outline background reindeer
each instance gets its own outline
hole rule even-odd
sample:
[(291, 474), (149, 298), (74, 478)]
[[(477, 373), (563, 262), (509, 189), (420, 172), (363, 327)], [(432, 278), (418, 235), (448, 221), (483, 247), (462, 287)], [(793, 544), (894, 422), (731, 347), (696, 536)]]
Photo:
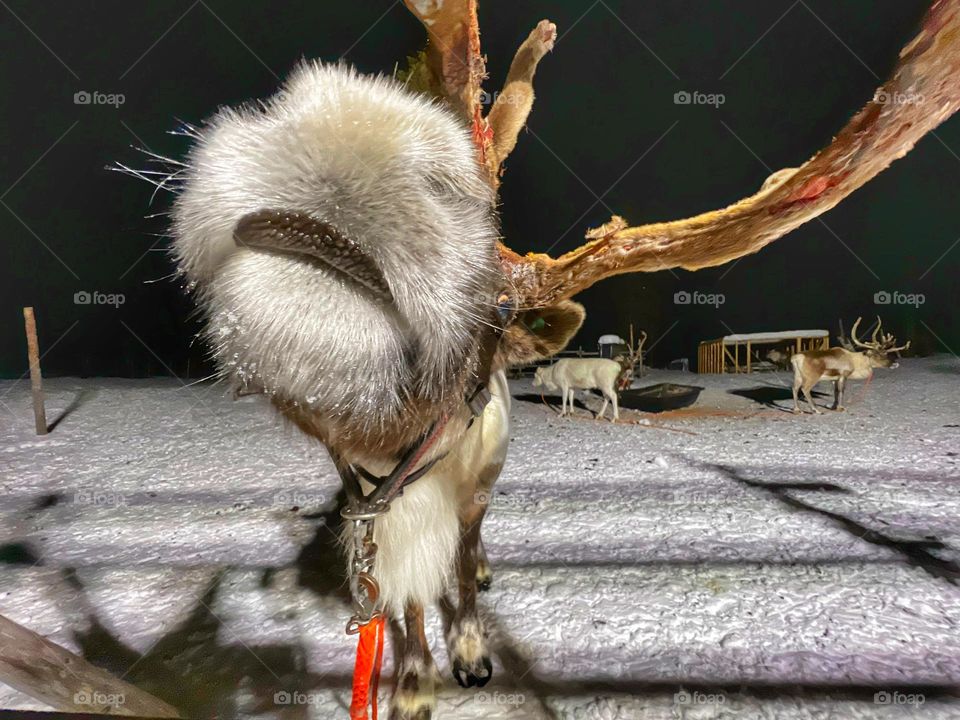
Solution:
[[(489, 114), (483, 114), (481, 84), (485, 74), (474, 0), (403, 1), (426, 27), (430, 43), (405, 75), (406, 86), (309, 63), (296, 72), (279, 95), (262, 106), (220, 111), (206, 127), (190, 131), (198, 145), (177, 177), (184, 182), (174, 213), (176, 258), (207, 317), (208, 337), (222, 374), (241, 387), (263, 388), (281, 414), (326, 445), (345, 479), (356, 474), (366, 490), (428, 436), (433, 441), (418, 458), (423, 473), (376, 523), (378, 604), (407, 625), (392, 708), (395, 718), (425, 720), (434, 706), (437, 675), (424, 630), (424, 607), (443, 594), (456, 567), (460, 600), (448, 637), (453, 673), (462, 686), (487, 683), (492, 670), (476, 606), (477, 575), (488, 582), (479, 530), (489, 493), (506, 457), (510, 400), (502, 369), (553, 355), (564, 347), (583, 321), (583, 309), (568, 299), (605, 277), (630, 272), (715, 266), (756, 251), (825, 211), (878, 174), (960, 107), (957, 0), (937, 3), (882, 90), (884, 96), (920, 93), (926, 104), (869, 102), (825, 149), (780, 181), (725, 209), (685, 220), (632, 227), (620, 216), (587, 234), (588, 244), (556, 259), (541, 254), (519, 255), (499, 242), (493, 211), (502, 169), (532, 108), (534, 72), (557, 38), (555, 25), (543, 20), (521, 46)], [(465, 401), (478, 385), (488, 385), (493, 398), (475, 418)]]
[(619, 392), (628, 388), (636, 375), (643, 376), (643, 347), (648, 337), (646, 331), (641, 331), (641, 336), (634, 345), (633, 325), (630, 326), (630, 342), (627, 355), (619, 355), (615, 360), (621, 365), (621, 372), (617, 380), (616, 387)]
[(576, 389), (599, 389), (604, 397), (601, 409), (596, 418), (602, 420), (609, 401), (613, 406), (612, 422), (619, 419), (617, 383), (622, 371), (621, 365), (617, 361), (601, 358), (589, 358), (587, 359), (562, 359), (550, 366), (537, 368), (533, 383), (534, 387), (545, 386), (552, 390), (560, 389), (562, 393), (562, 405), (561, 416), (566, 416), (569, 403), (569, 414), (574, 415), (574, 394)]
[(833, 410), (844, 411), (843, 400), (845, 386), (847, 379), (860, 380), (871, 378), (874, 368), (896, 368), (898, 364), (889, 357), (892, 353), (908, 349), (910, 342), (898, 347), (892, 334), (882, 334), (882, 324), (879, 317), (870, 342), (864, 342), (858, 339), (857, 330), (862, 318), (858, 317), (851, 331), (852, 345), (865, 350), (857, 352), (844, 348), (833, 348), (826, 350), (813, 350), (797, 353), (790, 359), (794, 370), (793, 396), (795, 413), (801, 412), (797, 392), (801, 390), (814, 413), (823, 414), (813, 402), (810, 392), (817, 383), (825, 379), (833, 382), (835, 399)]

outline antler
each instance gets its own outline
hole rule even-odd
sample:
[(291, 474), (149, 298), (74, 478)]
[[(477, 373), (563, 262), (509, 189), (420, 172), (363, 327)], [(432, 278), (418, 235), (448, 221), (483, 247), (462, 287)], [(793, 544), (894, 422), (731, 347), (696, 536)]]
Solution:
[(512, 63), (502, 92), (497, 93), (489, 114), (484, 118), (482, 111), (482, 83), (486, 76), (485, 62), (481, 53), (477, 15), (477, 0), (404, 0), (405, 6), (425, 25), (429, 40), (426, 52), (427, 76), (426, 89), (443, 98), (471, 124), (480, 161), (486, 168), (492, 185), (497, 188), (503, 163), (515, 146), (520, 131), (526, 123), (534, 101), (533, 80), (539, 62), (554, 46), (557, 30), (554, 24), (546, 20), (541, 21), (518, 50)]
[[(857, 331), (862, 318), (863, 317), (858, 317), (851, 330), (850, 338), (855, 346), (870, 349), (879, 349), (876, 339), (877, 330), (875, 330), (870, 342), (865, 342), (860, 340), (857, 335)], [(878, 324), (879, 322), (879, 316), (878, 318)]]
[[(897, 352), (908, 349), (911, 343), (909, 340), (904, 346), (895, 347), (896, 340), (893, 334), (889, 333), (884, 334), (881, 330), (882, 326), (882, 322), (879, 316), (877, 318), (878, 323), (873, 335), (872, 340), (879, 350), (886, 354)], [(877, 338), (879, 334), (880, 339)]]
[(893, 334), (888, 333), (886, 334), (882, 333), (882, 319), (877, 315), (877, 324), (872, 334), (870, 343), (862, 341), (857, 337), (857, 329), (862, 318), (858, 317), (851, 331), (851, 338), (855, 346), (876, 350), (885, 354), (902, 351), (910, 347), (911, 342), (909, 340), (904, 346), (895, 347), (896, 340)]
[[(516, 288), (520, 304), (526, 307), (543, 307), (572, 296), (604, 278), (628, 272), (649, 272), (678, 267), (690, 270), (719, 265), (756, 251), (827, 211), (912, 149), (916, 142), (960, 108), (960, 0), (934, 0), (915, 39), (905, 47), (891, 77), (825, 149), (794, 171), (781, 171), (757, 193), (729, 207), (683, 220), (633, 227), (616, 215), (609, 223), (586, 234), (587, 244), (556, 259), (544, 254), (520, 255), (501, 245), (501, 259)], [(491, 152), (495, 129), (480, 112), (478, 100), (483, 71), (476, 14), (477, 0), (446, 0), (442, 3), (405, 0), (406, 5), (425, 23), (431, 41), (427, 56), (446, 97), (472, 120), (482, 163), (491, 171), (491, 181), (496, 185), (502, 158)], [(533, 53), (518, 78), (531, 100), (510, 117), (509, 132), (518, 131), (532, 106), (532, 73), (543, 54)], [(496, 145), (512, 149), (509, 137)], [(427, 4), (431, 11), (417, 10)]]

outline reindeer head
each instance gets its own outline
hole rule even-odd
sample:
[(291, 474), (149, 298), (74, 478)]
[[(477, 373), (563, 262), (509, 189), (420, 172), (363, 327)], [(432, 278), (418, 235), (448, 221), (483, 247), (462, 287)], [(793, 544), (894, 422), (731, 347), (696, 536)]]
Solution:
[(452, 113), (388, 80), (361, 76), (343, 66), (301, 65), (278, 95), (262, 106), (220, 111), (204, 129), (190, 157), (174, 215), (175, 250), (181, 270), (198, 289), (215, 358), (224, 375), (243, 385), (263, 388), (286, 414), (334, 447), (349, 445), (385, 451), (408, 444), (436, 419), (459, 406), (484, 365), (502, 366), (548, 356), (561, 349), (583, 321), (583, 308), (566, 300), (541, 309), (520, 308), (498, 257), (494, 193), (478, 165), (468, 130)]
[(851, 330), (851, 340), (854, 347), (864, 348), (861, 352), (867, 359), (871, 367), (878, 368), (898, 368), (898, 363), (892, 359), (890, 355), (907, 349), (911, 346), (909, 341), (903, 346), (896, 346), (896, 341), (893, 334), (882, 334), (882, 322), (878, 315), (877, 325), (869, 342), (864, 342), (858, 338), (857, 331), (862, 318), (858, 317)]

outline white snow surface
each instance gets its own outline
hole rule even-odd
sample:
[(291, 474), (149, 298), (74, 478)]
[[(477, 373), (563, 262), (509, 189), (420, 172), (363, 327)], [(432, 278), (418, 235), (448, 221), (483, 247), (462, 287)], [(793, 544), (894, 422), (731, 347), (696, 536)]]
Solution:
[(725, 343), (734, 343), (751, 341), (754, 342), (775, 342), (788, 339), (801, 338), (805, 339), (829, 337), (829, 332), (826, 330), (793, 330), (789, 331), (763, 332), (733, 334), (722, 337)]
[[(439, 610), (429, 612), (428, 633), (444, 683), (436, 717), (589, 720), (685, 718), (960, 718), (960, 701), (950, 689), (960, 685), (960, 391), (960, 360), (939, 356), (912, 360), (848, 390), (848, 412), (792, 416), (787, 375), (709, 376), (653, 371), (636, 385), (668, 381), (704, 386), (697, 407), (736, 413), (662, 418), (624, 411), (622, 424), (558, 418), (525, 380), (512, 381), (514, 430), (509, 459), (494, 492), (483, 535), (494, 570), (493, 588), (479, 598), (490, 636), (495, 679), (484, 689), (461, 690), (450, 677)], [(339, 482), (324, 449), (281, 423), (260, 396), (233, 401), (222, 386), (155, 380), (54, 379), (46, 381), (48, 418), (66, 414), (49, 436), (34, 436), (28, 381), (0, 382), (0, 519), (0, 612), (198, 717), (346, 719), (355, 640), (342, 632), (347, 618), (334, 526)], [(44, 709), (40, 703), (0, 684), (0, 708)], [(380, 696), (384, 717), (392, 678), (394, 635), (389, 639)], [(595, 411), (600, 399), (580, 396)]]

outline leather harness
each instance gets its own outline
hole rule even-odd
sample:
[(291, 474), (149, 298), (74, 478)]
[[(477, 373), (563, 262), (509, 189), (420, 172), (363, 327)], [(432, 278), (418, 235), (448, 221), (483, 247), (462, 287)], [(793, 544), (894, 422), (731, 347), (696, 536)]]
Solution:
[[(428, 473), (446, 454), (440, 455), (421, 465), (423, 459), (442, 434), (450, 416), (444, 415), (413, 445), (405, 451), (398, 463), (388, 475), (380, 477), (360, 466), (335, 460), (347, 497), (347, 505), (341, 509), (341, 516), (353, 524), (354, 550), (350, 567), (350, 588), (355, 612), (347, 624), (347, 634), (356, 634), (362, 626), (383, 615), (379, 606), (379, 585), (373, 575), (377, 547), (373, 540), (374, 520), (388, 512), (392, 501), (402, 494), (403, 489)], [(499, 341), (512, 314), (512, 304), (501, 294), (492, 322), (484, 324), (481, 341), (476, 383), (463, 399), (472, 413), (468, 428), (483, 412), (491, 397), (488, 386), (494, 357)], [(373, 486), (373, 490), (365, 495), (360, 483), (361, 478)]]

